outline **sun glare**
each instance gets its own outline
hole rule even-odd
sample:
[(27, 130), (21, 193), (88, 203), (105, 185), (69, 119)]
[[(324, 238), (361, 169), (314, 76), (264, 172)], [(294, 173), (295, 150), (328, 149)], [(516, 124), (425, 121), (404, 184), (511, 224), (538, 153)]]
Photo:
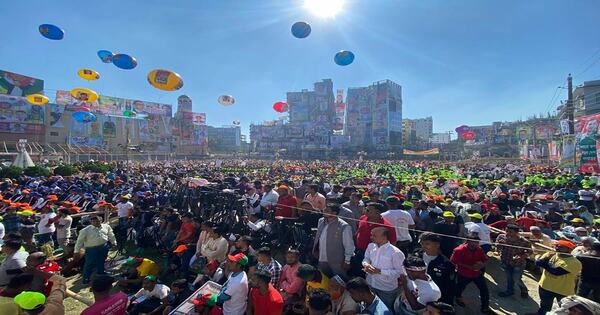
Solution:
[(330, 17), (334, 17), (336, 14), (340, 12), (344, 4), (344, 0), (304, 0), (304, 7), (314, 14), (320, 17), (326, 18)]

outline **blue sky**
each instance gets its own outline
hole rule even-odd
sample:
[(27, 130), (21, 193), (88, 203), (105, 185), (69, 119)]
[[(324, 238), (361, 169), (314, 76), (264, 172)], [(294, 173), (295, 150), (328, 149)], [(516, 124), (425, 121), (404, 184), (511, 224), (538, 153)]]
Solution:
[[(334, 89), (363, 86), (382, 79), (391, 79), (403, 86), (403, 115), (406, 119), (433, 115), (435, 131), (444, 132), (462, 124), (472, 125), (523, 118), (535, 113), (547, 112), (557, 86), (563, 84), (568, 73), (579, 74), (573, 81), (577, 84), (600, 77), (600, 45), (600, 2), (593, 0), (562, 1), (558, 0), (455, 1), (439, 0), (347, 0), (343, 11), (333, 19), (319, 18), (304, 9), (302, 0), (151, 0), (57, 1), (23, 0), (2, 3), (4, 32), (0, 36), (0, 68), (44, 79), (48, 95), (55, 89), (69, 90), (76, 87), (88, 87), (106, 95), (175, 104), (178, 95), (186, 94), (192, 97), (195, 111), (206, 112), (208, 125), (223, 125), (239, 119), (246, 132), (250, 123), (278, 117), (271, 107), (274, 102), (285, 98), (286, 92), (312, 88), (312, 83), (325, 78), (333, 79)], [(146, 74), (157, 67), (179, 72), (186, 84), (181, 90), (174, 92), (157, 91), (146, 82)], [(126, 53), (136, 57), (140, 65), (129, 72), (100, 62), (95, 53), (100, 49)], [(36, 28), (44, 22), (59, 25), (67, 32), (64, 41), (51, 41), (41, 37)], [(290, 26), (297, 21), (306, 21), (312, 25), (312, 35), (300, 41), (290, 35)], [(333, 54), (342, 49), (352, 50), (357, 57), (352, 65), (343, 68), (333, 63)], [(99, 81), (88, 83), (76, 76), (77, 70), (85, 67), (97, 70), (102, 76)], [(233, 94), (238, 102), (233, 107), (222, 107), (215, 101), (220, 94)], [(560, 90), (561, 99), (567, 96), (564, 90)]]

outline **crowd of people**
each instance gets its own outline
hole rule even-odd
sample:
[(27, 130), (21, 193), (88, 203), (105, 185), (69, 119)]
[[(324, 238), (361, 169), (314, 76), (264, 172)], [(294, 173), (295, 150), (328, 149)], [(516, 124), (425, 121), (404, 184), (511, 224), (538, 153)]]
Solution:
[[(569, 173), (554, 167), (502, 164), (445, 164), (434, 162), (379, 161), (279, 161), (231, 160), (127, 163), (113, 164), (106, 174), (82, 172), (75, 176), (21, 177), (0, 182), (0, 232), (3, 260), (0, 266), (0, 314), (65, 314), (63, 300), (72, 293), (66, 286), (66, 277), (80, 277), (80, 284), (90, 289), (95, 301), (82, 314), (169, 314), (187, 301), (196, 314), (274, 314), (384, 314), (459, 314), (466, 305), (475, 303), (483, 314), (491, 314), (488, 272), (491, 262), (498, 261), (504, 276), (496, 280), (500, 299), (530, 299), (529, 289), (523, 281), (525, 271), (539, 277), (537, 292), (539, 308), (534, 314), (600, 314), (600, 217), (600, 178), (594, 174)], [(479, 301), (470, 301), (462, 295), (472, 282), (479, 291)], [(209, 292), (201, 289), (214, 286), (218, 288)]]

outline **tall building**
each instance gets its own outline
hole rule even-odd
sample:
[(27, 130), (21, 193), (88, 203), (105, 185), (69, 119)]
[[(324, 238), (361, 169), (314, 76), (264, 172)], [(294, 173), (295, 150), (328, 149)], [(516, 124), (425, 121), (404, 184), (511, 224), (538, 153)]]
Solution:
[(574, 106), (575, 112), (575, 116), (583, 116), (587, 115), (596, 114), (600, 112), (600, 80), (595, 80), (593, 81), (586, 81), (581, 85), (576, 87), (573, 92)]
[(393, 151), (400, 150), (402, 145), (402, 91), (401, 86), (389, 80), (385, 80), (374, 83), (369, 87), (349, 88), (346, 103), (346, 120), (344, 126), (344, 135), (349, 137), (349, 146), (354, 149), (359, 150)]
[(240, 151), (241, 147), (241, 128), (238, 126), (226, 126), (218, 127), (208, 126), (208, 146), (209, 152), (236, 152)]
[(432, 145), (449, 144), (451, 139), (451, 137), (450, 133), (432, 133), (432, 134), (430, 138), (430, 142)]
[(422, 142), (428, 142), (433, 132), (433, 120), (431, 116), (429, 117), (423, 118), (411, 119), (412, 129), (416, 132), (417, 141)]

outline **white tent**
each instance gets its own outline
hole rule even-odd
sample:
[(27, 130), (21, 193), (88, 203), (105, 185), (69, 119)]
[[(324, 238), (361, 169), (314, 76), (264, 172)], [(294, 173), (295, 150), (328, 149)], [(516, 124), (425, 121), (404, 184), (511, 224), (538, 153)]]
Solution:
[(35, 166), (35, 164), (26, 150), (21, 150), (18, 154), (13, 163), (12, 162), (12, 166), (16, 166), (21, 168), (25, 168)]

